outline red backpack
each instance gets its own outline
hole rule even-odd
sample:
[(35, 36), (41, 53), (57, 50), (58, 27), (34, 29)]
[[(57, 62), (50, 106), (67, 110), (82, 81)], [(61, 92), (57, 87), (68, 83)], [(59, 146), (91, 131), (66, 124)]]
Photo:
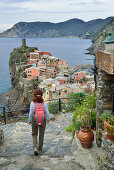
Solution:
[(42, 125), (44, 122), (46, 118), (45, 113), (44, 107), (43, 106), (44, 102), (42, 102), (39, 106), (38, 103), (35, 102), (34, 105), (35, 103), (34, 117), (34, 121), (36, 125)]

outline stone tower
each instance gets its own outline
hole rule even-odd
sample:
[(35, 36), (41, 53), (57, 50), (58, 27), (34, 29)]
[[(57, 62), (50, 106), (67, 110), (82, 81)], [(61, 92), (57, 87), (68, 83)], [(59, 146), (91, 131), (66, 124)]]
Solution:
[(26, 45), (26, 39), (22, 39), (22, 48), (25, 49)]

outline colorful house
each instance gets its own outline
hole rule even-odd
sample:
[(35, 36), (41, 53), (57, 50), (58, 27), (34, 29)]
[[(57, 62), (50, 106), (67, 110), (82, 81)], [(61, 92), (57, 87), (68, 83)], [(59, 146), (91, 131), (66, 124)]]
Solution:
[(44, 55), (51, 56), (51, 53), (46, 51), (42, 51), (41, 53), (40, 51), (40, 55)]
[(55, 78), (59, 81), (60, 85), (67, 84), (68, 82), (68, 81), (67, 77), (57, 77)]
[(25, 70), (27, 74), (27, 78), (30, 79), (38, 79), (40, 74), (39, 68), (35, 67), (31, 67)]
[(47, 100), (51, 100), (51, 91), (48, 89), (46, 89), (45, 98)]
[(86, 72), (82, 71), (74, 73), (74, 82), (75, 84), (79, 84), (79, 83), (83, 85), (86, 85), (87, 83), (85, 77), (86, 76), (87, 76)]
[(38, 68), (41, 69), (46, 69), (46, 61), (44, 60), (40, 60), (37, 64)]
[(61, 68), (68, 68), (68, 65), (66, 61), (64, 60), (59, 60), (58, 63), (58, 67)]
[(39, 55), (39, 51), (35, 51), (32, 53), (30, 53), (30, 56), (28, 60), (28, 64), (37, 64), (38, 63)]

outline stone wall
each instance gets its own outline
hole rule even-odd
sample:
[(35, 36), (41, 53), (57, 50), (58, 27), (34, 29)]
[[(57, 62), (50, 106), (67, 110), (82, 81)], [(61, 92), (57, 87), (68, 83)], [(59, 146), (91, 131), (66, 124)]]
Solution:
[(113, 103), (114, 87), (114, 75), (109, 74), (107, 73), (103, 70), (99, 68), (98, 69), (97, 82), (96, 99), (97, 97), (96, 106), (97, 113), (96, 120), (96, 142), (98, 147), (102, 146), (104, 153), (103, 157), (100, 157), (101, 165), (104, 169), (102, 170), (109, 169), (107, 170), (112, 170), (112, 168), (114, 165), (113, 163), (114, 159), (114, 142), (109, 140), (105, 138), (103, 131), (104, 131), (104, 126), (102, 121), (100, 117), (103, 112), (107, 110), (108, 110), (112, 111), (113, 107)]
[(109, 74), (113, 74), (114, 76), (114, 54), (108, 52), (102, 51), (96, 51), (96, 63), (97, 67), (101, 68), (106, 72)]
[(103, 153), (101, 153), (99, 159), (98, 157), (99, 161), (99, 166), (101, 170), (113, 170), (114, 168), (114, 142), (107, 139), (104, 135), (103, 133), (102, 140), (102, 147)]
[(4, 136), (3, 131), (0, 127), (0, 146), (3, 145), (4, 140)]
[[(109, 164), (110, 163), (114, 163), (113, 160), (114, 162), (114, 142), (110, 140), (107, 139), (104, 135), (103, 133), (102, 140), (102, 144), (103, 150), (107, 160), (108, 160)], [(113, 165), (114, 165), (114, 164), (113, 164)]]
[(100, 118), (100, 116), (105, 110), (109, 110), (112, 111), (113, 103), (114, 87), (114, 75), (111, 75), (107, 73), (103, 70), (99, 68), (98, 67), (97, 83), (96, 97), (97, 99), (96, 106), (97, 112), (96, 123), (97, 121), (96, 126), (96, 142), (98, 146), (101, 146), (101, 138), (102, 134), (103, 124)]

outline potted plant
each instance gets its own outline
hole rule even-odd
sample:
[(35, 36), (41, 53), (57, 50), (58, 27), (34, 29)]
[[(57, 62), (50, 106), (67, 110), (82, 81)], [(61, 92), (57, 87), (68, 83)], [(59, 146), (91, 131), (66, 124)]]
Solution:
[(114, 113), (110, 113), (112, 112), (108, 110), (106, 112), (105, 110), (101, 116), (101, 118), (104, 122), (104, 134), (106, 138), (112, 141), (114, 141)]
[[(80, 131), (78, 137), (81, 143), (84, 148), (90, 148), (92, 145), (92, 143), (94, 139), (94, 135), (92, 129), (91, 131), (92, 123), (92, 118), (96, 113), (95, 107), (96, 105), (96, 99), (94, 93), (93, 95), (89, 95), (86, 97), (85, 98), (81, 104), (80, 106), (79, 104), (77, 108), (76, 106), (76, 111), (74, 113), (73, 118), (74, 122), (81, 122), (82, 124), (81, 128), (80, 126)], [(76, 128), (76, 125), (75, 126)]]

